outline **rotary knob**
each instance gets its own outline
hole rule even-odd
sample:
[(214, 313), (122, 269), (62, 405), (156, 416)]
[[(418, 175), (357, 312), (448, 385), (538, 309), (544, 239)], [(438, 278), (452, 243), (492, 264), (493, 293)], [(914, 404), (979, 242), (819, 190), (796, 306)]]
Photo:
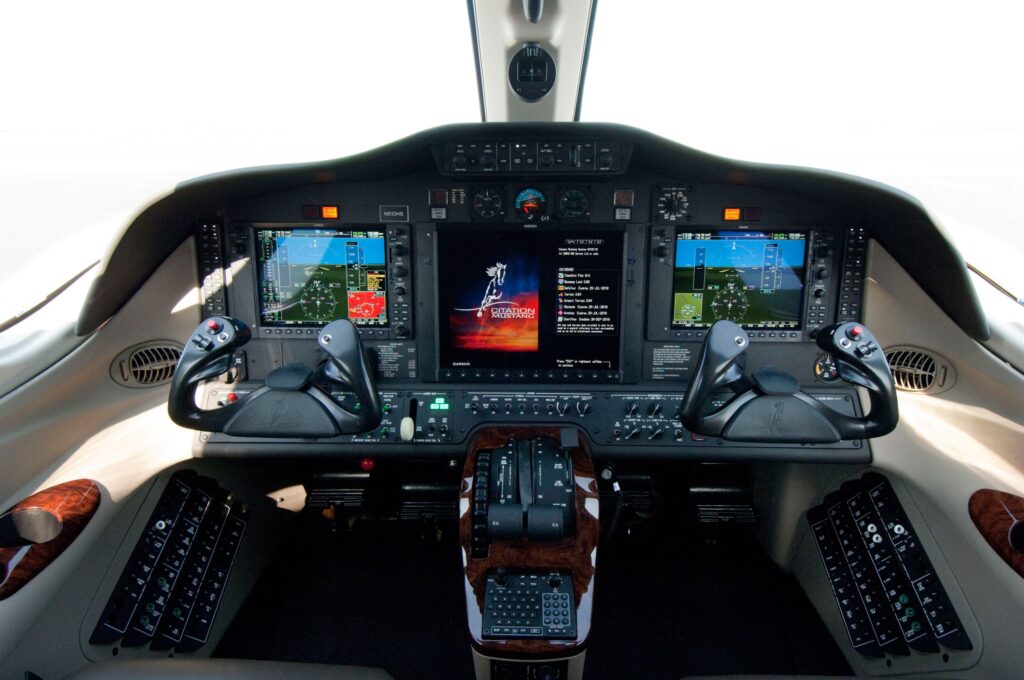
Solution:
[(576, 401), (576, 409), (577, 413), (581, 416), (588, 414), (591, 410), (591, 403), (588, 401)]

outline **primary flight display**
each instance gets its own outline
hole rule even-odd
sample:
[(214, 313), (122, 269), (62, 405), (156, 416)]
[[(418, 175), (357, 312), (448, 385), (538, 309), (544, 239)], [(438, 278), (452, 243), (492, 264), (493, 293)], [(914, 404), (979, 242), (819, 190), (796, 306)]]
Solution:
[(259, 285), (259, 300), (261, 323), (265, 326), (321, 326), (338, 318), (347, 318), (359, 326), (386, 326), (388, 322), (386, 284), (385, 235), (381, 229), (351, 229), (271, 228), (255, 230)]
[(680, 232), (676, 234), (673, 292), (672, 326), (678, 328), (707, 328), (720, 319), (730, 320), (746, 328), (757, 329), (796, 329), (800, 327), (806, 262), (806, 234), (793, 232), (758, 232), (720, 231), (716, 232)]

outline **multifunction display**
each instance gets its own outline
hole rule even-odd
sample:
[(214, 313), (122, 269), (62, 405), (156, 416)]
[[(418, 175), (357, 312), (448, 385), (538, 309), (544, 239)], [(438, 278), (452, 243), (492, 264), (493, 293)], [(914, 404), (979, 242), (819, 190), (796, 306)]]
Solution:
[(320, 326), (340, 318), (347, 318), (360, 326), (386, 326), (388, 322), (385, 247), (385, 235), (382, 229), (353, 230), (298, 228), (262, 228), (255, 231), (259, 284), (260, 319), (263, 326)]
[(478, 229), (455, 229), (438, 231), (438, 294), (439, 356), (441, 368), (460, 368), (611, 371), (618, 370), (623, 244), (623, 232), (549, 232)]
[(676, 236), (672, 313), (672, 326), (676, 328), (705, 328), (720, 320), (727, 319), (751, 329), (800, 329), (806, 257), (806, 234), (786, 232), (756, 232), (720, 231), (707, 233), (679, 232)]

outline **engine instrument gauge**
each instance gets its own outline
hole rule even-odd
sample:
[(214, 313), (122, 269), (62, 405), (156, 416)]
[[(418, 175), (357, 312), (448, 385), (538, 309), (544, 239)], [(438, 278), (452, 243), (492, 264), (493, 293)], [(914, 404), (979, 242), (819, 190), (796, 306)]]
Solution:
[(833, 382), (839, 378), (838, 368), (835, 360), (833, 356), (827, 353), (822, 353), (815, 359), (814, 370), (815, 376), (820, 380), (824, 382)]
[(472, 207), (476, 215), (482, 218), (488, 219), (502, 215), (504, 211), (503, 200), (502, 196), (496, 189), (484, 189), (475, 193), (472, 200)]
[(569, 220), (581, 218), (589, 214), (589, 199), (584, 191), (577, 189), (567, 189), (560, 194), (557, 203), (557, 210), (559, 218)]
[(516, 195), (514, 205), (516, 213), (522, 218), (528, 220), (533, 220), (545, 214), (547, 201), (545, 195), (539, 190), (535, 188), (524, 188)]

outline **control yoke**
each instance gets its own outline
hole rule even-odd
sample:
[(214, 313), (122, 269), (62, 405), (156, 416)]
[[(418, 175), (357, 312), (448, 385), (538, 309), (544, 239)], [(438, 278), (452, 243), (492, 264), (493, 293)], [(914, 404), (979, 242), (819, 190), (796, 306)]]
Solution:
[[(200, 382), (227, 372), (232, 364), (234, 351), (248, 342), (252, 334), (245, 324), (235, 319), (220, 316), (210, 318), (199, 326), (187, 342), (175, 371), (168, 400), (168, 411), (172, 420), (183, 427), (238, 436), (294, 438), (321, 438), (368, 432), (376, 427), (382, 419), (382, 404), (369, 363), (354, 325), (347, 319), (336, 320), (323, 328), (318, 335), (318, 345), (326, 354), (326, 360), (315, 370), (303, 364), (289, 364), (273, 370), (267, 377), (265, 384), (252, 392), (217, 409), (203, 410), (196, 405), (195, 394)], [(332, 388), (355, 393), (358, 407), (354, 412), (345, 408), (331, 397)]]
[[(832, 443), (844, 440), (873, 438), (888, 434), (898, 423), (897, 398), (890, 370), (883, 352), (871, 332), (865, 326), (852, 322), (832, 325), (822, 329), (816, 339), (819, 347), (836, 359), (839, 374), (842, 380), (867, 389), (870, 401), (870, 412), (859, 418), (839, 413), (801, 390), (797, 378), (767, 365), (748, 377), (745, 370), (748, 335), (738, 324), (723, 320), (715, 323), (710, 330), (700, 353), (680, 409), (681, 423), (695, 434), (721, 437), (726, 440), (774, 443)], [(723, 390), (731, 390), (734, 394), (719, 405)]]

